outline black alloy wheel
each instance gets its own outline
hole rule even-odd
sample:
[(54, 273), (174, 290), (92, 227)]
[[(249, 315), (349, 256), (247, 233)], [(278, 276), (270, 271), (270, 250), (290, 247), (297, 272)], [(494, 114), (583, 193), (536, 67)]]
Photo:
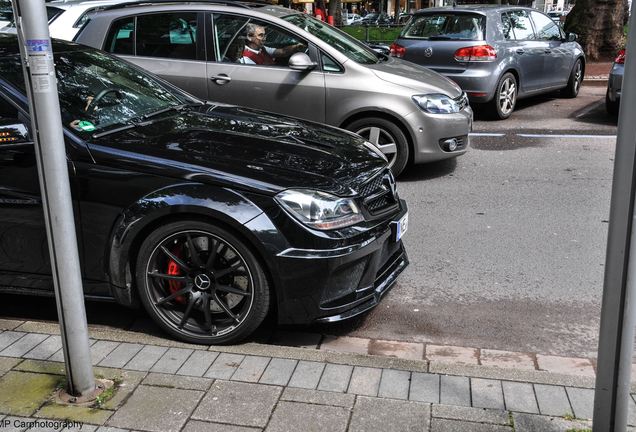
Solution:
[(170, 223), (151, 233), (141, 246), (137, 261), (136, 274), (137, 285), (142, 303), (153, 319), (167, 332), (178, 339), (193, 343), (209, 344), (234, 343), (248, 336), (260, 325), (267, 313), (269, 305), (269, 289), (266, 277), (257, 259), (245, 244), (228, 231), (211, 224), (191, 221)]

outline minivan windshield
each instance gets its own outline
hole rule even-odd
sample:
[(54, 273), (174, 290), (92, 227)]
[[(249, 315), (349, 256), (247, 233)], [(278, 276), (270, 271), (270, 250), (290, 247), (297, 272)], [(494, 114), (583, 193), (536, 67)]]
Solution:
[[(165, 86), (153, 77), (133, 67), (122, 61), (95, 50), (76, 50), (56, 51), (54, 55), (61, 112), (64, 126), (79, 132), (92, 132), (107, 129), (145, 119), (153, 114), (196, 101)], [(0, 78), (7, 81), (24, 92), (24, 81), (19, 55), (4, 56), (0, 64)]]
[(415, 15), (402, 31), (400, 37), (405, 38), (409, 38), (431, 40), (484, 40), (485, 24), (486, 17), (480, 14), (464, 13), (453, 13), (444, 12), (440, 13), (432, 13)]
[(378, 56), (363, 44), (352, 37), (334, 27), (329, 25), (306, 14), (294, 14), (282, 18), (285, 20), (310, 33), (349, 58), (354, 61), (361, 64), (374, 64), (378, 63)]

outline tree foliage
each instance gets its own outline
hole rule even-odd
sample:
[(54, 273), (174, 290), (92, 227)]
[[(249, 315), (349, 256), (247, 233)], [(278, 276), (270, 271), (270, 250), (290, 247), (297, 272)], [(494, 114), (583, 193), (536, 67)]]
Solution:
[(564, 28), (565, 32), (572, 32), (579, 35), (579, 41), (583, 47), (588, 61), (609, 60), (613, 58), (618, 50), (623, 47), (624, 43), (623, 27), (625, 10), (624, 5), (624, 0), (577, 0), (575, 6), (567, 16)]

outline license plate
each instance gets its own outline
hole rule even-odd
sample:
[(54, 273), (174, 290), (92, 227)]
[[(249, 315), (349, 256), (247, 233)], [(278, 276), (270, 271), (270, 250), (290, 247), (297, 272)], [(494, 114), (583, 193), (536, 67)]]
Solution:
[(394, 221), (393, 223), (395, 227), (394, 232), (394, 241), (399, 241), (406, 232), (408, 228), (408, 214), (407, 212), (404, 216), (397, 221)]

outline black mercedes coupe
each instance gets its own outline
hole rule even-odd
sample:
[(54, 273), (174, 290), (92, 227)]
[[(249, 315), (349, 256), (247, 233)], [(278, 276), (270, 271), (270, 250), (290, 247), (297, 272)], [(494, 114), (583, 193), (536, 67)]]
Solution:
[[(405, 202), (398, 197), (395, 182), (382, 153), (358, 136), (332, 127), (260, 111), (198, 100), (162, 80), (126, 62), (99, 51), (75, 44), (55, 40), (53, 44), (85, 294), (90, 299), (112, 299), (128, 307), (142, 304), (157, 324), (172, 336), (188, 342), (208, 344), (233, 343), (255, 331), (269, 311), (276, 314), (279, 323), (294, 324), (337, 321), (358, 315), (375, 306), (409, 263), (400, 237), (407, 229), (408, 214)], [(35, 156), (17, 39), (14, 35), (0, 35), (0, 291), (53, 295), (50, 265)]]

